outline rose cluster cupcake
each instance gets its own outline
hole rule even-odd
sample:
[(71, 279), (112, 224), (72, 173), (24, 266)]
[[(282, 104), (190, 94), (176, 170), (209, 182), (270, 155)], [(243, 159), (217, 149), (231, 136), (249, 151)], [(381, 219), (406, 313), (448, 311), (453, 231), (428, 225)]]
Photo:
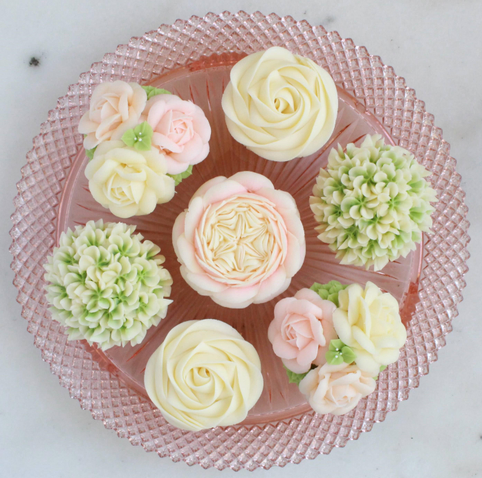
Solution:
[(310, 289), (302, 289), (293, 297), (283, 299), (276, 304), (273, 319), (268, 330), (268, 337), (273, 346), (274, 353), (281, 358), (287, 371), (290, 382), (298, 384), (300, 389), (316, 412), (322, 414), (330, 413), (341, 416), (356, 407), (360, 400), (374, 391), (378, 374), (390, 364), (396, 362), (406, 339), (406, 330), (400, 318), (398, 303), (392, 295), (382, 292), (375, 284), (368, 282), (364, 288), (357, 284), (343, 286), (335, 280), (325, 285), (316, 284)]
[(79, 132), (85, 135), (84, 144), (87, 156), (91, 159), (85, 171), (90, 190), (95, 200), (118, 217), (125, 218), (152, 213), (157, 205), (170, 201), (174, 195), (175, 186), (192, 173), (192, 167), (205, 159), (209, 153), (210, 125), (202, 110), (190, 101), (185, 101), (165, 90), (120, 81), (102, 83), (93, 91), (89, 111), (84, 114), (79, 123)]

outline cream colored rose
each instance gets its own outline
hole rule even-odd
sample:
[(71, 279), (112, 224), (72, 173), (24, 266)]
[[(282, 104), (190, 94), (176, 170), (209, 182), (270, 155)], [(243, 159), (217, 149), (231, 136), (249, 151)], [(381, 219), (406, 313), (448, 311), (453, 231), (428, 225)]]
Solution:
[(153, 148), (149, 151), (139, 151), (128, 147), (121, 141), (108, 141), (100, 144), (96, 149), (93, 158), (86, 166), (85, 175), (89, 181), (89, 188), (94, 199), (118, 217), (126, 218), (138, 215), (145, 215), (153, 212), (157, 204), (165, 203), (171, 200), (174, 195), (175, 184), (174, 179), (166, 175), (166, 162), (165, 157)]
[(301, 269), (305, 255), (305, 244), (304, 231), (295, 201), (287, 192), (276, 190), (270, 180), (259, 174), (243, 170), (230, 178), (216, 177), (205, 183), (192, 197), (187, 210), (179, 215), (173, 227), (173, 245), (181, 267), (181, 273), (188, 284), (200, 294), (210, 296), (217, 303), (228, 308), (243, 308), (253, 303), (263, 303), (272, 299), (287, 289), (293, 276)]
[(229, 426), (244, 421), (248, 412), (257, 403), (263, 388), (263, 381), (259, 357), (254, 347), (244, 339), (234, 328), (223, 322), (213, 319), (197, 320), (180, 323), (170, 331), (161, 345), (150, 358), (147, 364), (145, 374), (145, 387), (150, 398), (159, 409), (168, 422), (181, 429), (195, 431), (218, 426)]
[(406, 330), (400, 318), (398, 301), (390, 294), (382, 292), (374, 283), (367, 282), (365, 289), (356, 283), (339, 292), (339, 307), (333, 312), (333, 324), (340, 339), (347, 345), (352, 348), (356, 355), (356, 363), (359, 368), (373, 376), (377, 376), (381, 365), (385, 366), (398, 361), (400, 347), (404, 345), (407, 337)]
[(110, 140), (119, 140), (127, 130), (135, 127), (138, 123), (147, 101), (147, 95), (143, 88), (137, 83), (128, 83), (118, 80), (118, 81), (102, 83), (97, 86), (92, 94), (89, 111), (84, 114), (80, 120), (78, 129), (80, 134), (85, 134), (84, 149), (92, 149), (102, 142)]
[(270, 49), (252, 54), (239, 61), (231, 70), (230, 81), (223, 94), (222, 105), (229, 131), (236, 140), (261, 157), (275, 161), (287, 161), (297, 157), (303, 157), (314, 153), (326, 143), (332, 134), (336, 121), (338, 106), (338, 98), (336, 86), (329, 73), (311, 60), (294, 54), (281, 47), (272, 47)]
[(299, 385), (300, 392), (307, 398), (311, 407), (319, 414), (324, 414), (343, 415), (355, 408), (359, 401), (374, 391), (376, 387), (376, 382), (371, 375), (360, 370), (357, 366), (344, 363), (339, 365), (331, 365), (327, 363), (310, 371), (302, 380)]

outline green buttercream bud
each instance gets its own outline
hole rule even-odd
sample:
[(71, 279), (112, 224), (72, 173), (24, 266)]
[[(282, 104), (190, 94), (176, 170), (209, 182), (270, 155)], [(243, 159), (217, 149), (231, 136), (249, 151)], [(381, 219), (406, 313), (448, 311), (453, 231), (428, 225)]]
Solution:
[(356, 356), (353, 350), (339, 339), (334, 339), (330, 341), (329, 348), (325, 355), (327, 363), (334, 365), (339, 365), (343, 363), (351, 364), (355, 360)]
[(339, 306), (338, 297), (339, 292), (348, 286), (344, 285), (337, 281), (333, 280), (326, 284), (315, 283), (311, 286), (311, 290), (315, 291), (323, 300), (328, 300), (334, 303), (337, 307)]
[(193, 170), (193, 165), (189, 165), (188, 169), (185, 171), (181, 173), (174, 175), (167, 174), (174, 179), (175, 183), (176, 186), (180, 184), (181, 183), (183, 179), (185, 179), (191, 175)]
[(132, 129), (127, 130), (122, 137), (122, 141), (128, 146), (132, 147), (140, 151), (148, 151), (151, 149), (151, 145), (153, 133), (153, 129), (147, 122), (143, 122)]
[(304, 373), (302, 374), (298, 374), (293, 372), (283, 365), (284, 368), (287, 374), (289, 381), (289, 383), (293, 383), (297, 385), (301, 382), (301, 381), (309, 372)]
[(157, 88), (152, 86), (142, 86), (142, 88), (146, 91), (147, 95), (147, 100), (148, 100), (155, 96), (162, 94), (172, 94), (168, 90), (162, 89)]

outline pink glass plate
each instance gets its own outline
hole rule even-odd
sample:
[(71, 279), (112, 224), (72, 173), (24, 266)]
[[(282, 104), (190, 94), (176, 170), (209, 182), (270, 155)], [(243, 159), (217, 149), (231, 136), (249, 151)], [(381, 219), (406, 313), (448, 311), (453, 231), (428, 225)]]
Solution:
[[(92, 66), (58, 103), (36, 137), (18, 186), (11, 249), (19, 303), (44, 359), (73, 397), (96, 418), (136, 445), (173, 459), (208, 467), (240, 469), (268, 468), (330, 452), (333, 446), (342, 446), (394, 410), (427, 371), (451, 326), (465, 281), (468, 236), (464, 196), (449, 147), (411, 88), (378, 58), (333, 32), (285, 17), (240, 12), (190, 18), (135, 38)], [(186, 206), (193, 192), (206, 180), (217, 175), (228, 176), (240, 170), (251, 170), (267, 175), (277, 188), (289, 191), (297, 200), (307, 236), (307, 260), (283, 297), (314, 283), (336, 279), (346, 283), (373, 281), (399, 298), (409, 337), (398, 362), (379, 375), (378, 388), (349, 414), (341, 417), (315, 415), (309, 408), (295, 385), (288, 384), (279, 360), (273, 356), (266, 334), (275, 301), (238, 311), (222, 308), (191, 290), (180, 276), (171, 241), (171, 230), (174, 219)], [(50, 319), (43, 290), (43, 264), (62, 230), (92, 219), (117, 220), (91, 199), (83, 173), (86, 160), (77, 129), (79, 118), (86, 111), (92, 89), (100, 82), (120, 79), (163, 87), (203, 107), (213, 128), (210, 156), (177, 189), (175, 200), (158, 207), (152, 215), (130, 219), (146, 237), (160, 245), (174, 279), (173, 300), (167, 316), (138, 347), (114, 348), (103, 354), (82, 341), (67, 342), (64, 329)], [(432, 235), (426, 236), (423, 248), (377, 273), (340, 265), (332, 252), (316, 238), (315, 221), (307, 203), (314, 180), (332, 145), (359, 141), (367, 132), (383, 134), (387, 140), (410, 149), (433, 174), (431, 180), (439, 196)], [(330, 71), (338, 86), (340, 99), (336, 130), (329, 144), (313, 156), (276, 164), (259, 158), (229, 137), (219, 102), (232, 65), (244, 55), (275, 45), (285, 46), (294, 52), (311, 58)], [(262, 360), (265, 383), (263, 395), (242, 425), (194, 433), (182, 431), (168, 425), (144, 394), (143, 371), (148, 358), (172, 327), (186, 319), (218, 318), (232, 324), (257, 348)]]

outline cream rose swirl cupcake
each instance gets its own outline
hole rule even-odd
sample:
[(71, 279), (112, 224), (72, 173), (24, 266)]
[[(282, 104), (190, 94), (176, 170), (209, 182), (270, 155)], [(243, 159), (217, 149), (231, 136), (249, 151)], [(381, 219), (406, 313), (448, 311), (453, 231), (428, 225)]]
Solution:
[(229, 131), (236, 140), (258, 155), (266, 159), (283, 162), (313, 154), (325, 144), (333, 133), (338, 109), (338, 98), (336, 86), (329, 73), (311, 60), (292, 53), (282, 47), (275, 47), (252, 54), (239, 61), (231, 70), (230, 81), (223, 94), (222, 105)]
[(213, 319), (197, 320), (182, 323), (173, 328), (160, 346), (149, 359), (145, 373), (145, 387), (150, 398), (168, 422), (181, 429), (195, 431), (220, 426), (229, 426), (244, 421), (248, 412), (257, 403), (263, 388), (263, 381), (259, 357), (254, 347), (244, 339), (234, 328), (223, 322)]
[(306, 247), (304, 231), (295, 202), (291, 195), (283, 191), (275, 190), (273, 184), (265, 177), (256, 173), (245, 171), (228, 178), (216, 177), (205, 183), (193, 196), (186, 211), (179, 215), (173, 227), (173, 245), (181, 266), (181, 274), (189, 285), (201, 295), (209, 296), (217, 303), (228, 308), (244, 308), (253, 303), (263, 303), (272, 299), (287, 289), (293, 276), (298, 272), (304, 261)]

